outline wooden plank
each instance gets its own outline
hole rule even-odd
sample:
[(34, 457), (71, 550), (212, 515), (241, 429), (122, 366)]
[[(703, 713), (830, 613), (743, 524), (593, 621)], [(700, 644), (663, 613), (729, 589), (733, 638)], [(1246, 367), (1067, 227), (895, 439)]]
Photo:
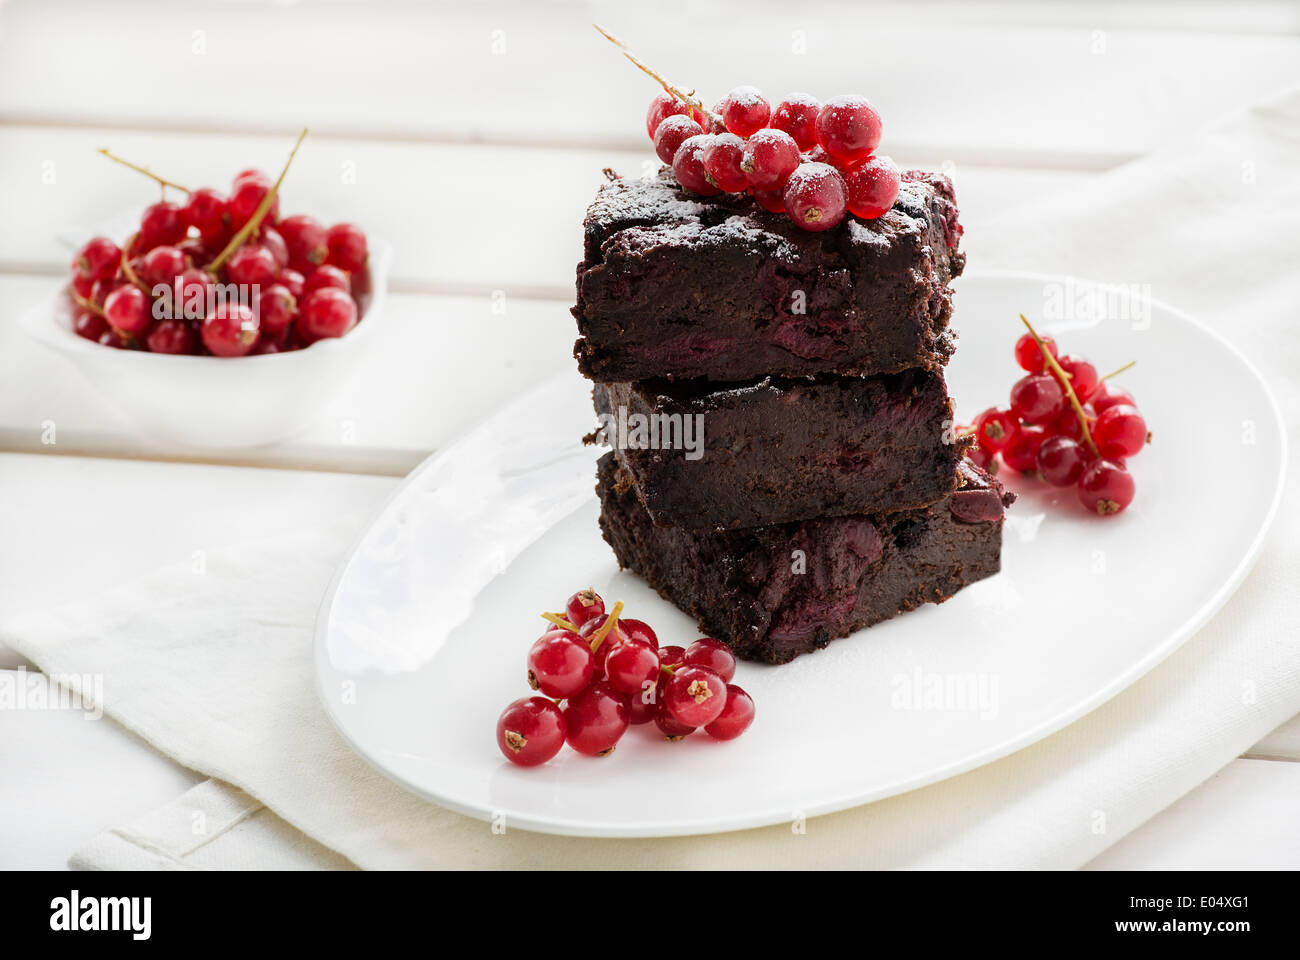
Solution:
[[(412, 292), (456, 293), (504, 290), (509, 296), (573, 298), (573, 269), (581, 251), (581, 218), (607, 167), (632, 175), (658, 166), (649, 145), (631, 151), (347, 141), (311, 135), (298, 155), (284, 187), (284, 213), (309, 211), (327, 221), (353, 219), (395, 246), (394, 289)], [(274, 172), (284, 161), (291, 139), (279, 136), (153, 133), (119, 130), (0, 126), (0, 206), (13, 221), (33, 228), (0, 232), (0, 270), (62, 274), (72, 254), (59, 237), (84, 239), (97, 228), (117, 221), (116, 239), (125, 237), (144, 206), (155, 201), (159, 193), (151, 181), (100, 156), (95, 150), (106, 146), (187, 186), (214, 185), (225, 191), (234, 172), (256, 164)], [(1067, 189), (1096, 174), (1069, 171), (956, 166), (943, 153), (896, 158), (904, 165), (937, 168), (948, 163), (956, 181), (970, 248), (977, 251), (980, 223), (1011, 204)]]
[[(386, 4), (247, 5), (205, 0), (183, 4), (71, 2), (55, 5), (27, 1), (0, 8), (0, 120), (183, 130), (287, 132), (301, 124), (344, 137), (638, 148), (643, 139), (642, 114), (653, 87), (590, 29), (587, 4), (490, 3), (469, 6)], [(1287, 32), (1226, 33), (1149, 28), (1178, 25), (1180, 7), (1131, 27), (1112, 8), (1039, 25), (1027, 4), (981, 20), (978, 13), (880, 11), (861, 5), (770, 5), (757, 16), (749, 6), (671, 2), (652, 8), (606, 9), (608, 26), (669, 75), (715, 99), (738, 83), (755, 83), (775, 95), (802, 88), (821, 96), (857, 89), (874, 98), (886, 118), (887, 148), (893, 154), (941, 153), (963, 163), (1105, 168), (1293, 82), (1300, 44), (1290, 17)]]

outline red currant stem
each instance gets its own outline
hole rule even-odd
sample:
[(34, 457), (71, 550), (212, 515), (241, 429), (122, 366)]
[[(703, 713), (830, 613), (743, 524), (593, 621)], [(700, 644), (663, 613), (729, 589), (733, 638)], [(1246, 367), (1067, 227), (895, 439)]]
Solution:
[(186, 187), (160, 177), (147, 168), (128, 161), (111, 152), (108, 148), (101, 148), (97, 151), (105, 157), (140, 173), (154, 180), (164, 188), (170, 187), (188, 194), (192, 192)]
[(618, 601), (601, 626), (593, 633), (590, 645), (593, 654), (597, 652), (602, 642), (616, 624), (624, 606), (622, 601)]
[(543, 612), (541, 615), (543, 619), (572, 632), (577, 633), (579, 628), (561, 615), (555, 613)]
[(1099, 382), (1107, 380), (1120, 374), (1135, 366), (1137, 361), (1135, 360), (1128, 363), (1100, 378)]
[(693, 91), (685, 91), (672, 84), (659, 73), (644, 63), (629, 50), (624, 42), (616, 38), (594, 22), (592, 26), (603, 36), (620, 49), (624, 57), (645, 73), (660, 83), (665, 91), (689, 106), (694, 108), (715, 123), (722, 123), (722, 118), (704, 105)]
[(74, 291), (71, 294), (74, 301), (79, 306), (100, 316), (105, 316), (103, 309), (91, 301), (83, 298)]
[(270, 209), (276, 198), (278, 191), (299, 148), (308, 133), (308, 128), (303, 128), (279, 176), (250, 218), (215, 259), (204, 268), (208, 273), (215, 273), (226, 261), (258, 228), (262, 220)]
[(151, 296), (151, 291), (134, 271), (129, 262), (128, 252), (134, 244), (139, 235), (138, 231), (131, 236), (123, 246), (121, 253), (121, 268), (129, 281), (145, 293)]
[(1037, 344), (1047, 364), (1057, 377), (1066, 391), (1066, 395), (1075, 411), (1081, 425), (1082, 435), (1089, 449), (1095, 457), (1100, 455), (1094, 442), (1089, 429), (1087, 416), (1070, 382), (1072, 378), (1058, 363), (1056, 359), (1022, 312), (1020, 318)]
[(676, 667), (665, 665), (661, 665), (660, 668), (661, 672), (665, 674), (672, 675), (675, 673)]

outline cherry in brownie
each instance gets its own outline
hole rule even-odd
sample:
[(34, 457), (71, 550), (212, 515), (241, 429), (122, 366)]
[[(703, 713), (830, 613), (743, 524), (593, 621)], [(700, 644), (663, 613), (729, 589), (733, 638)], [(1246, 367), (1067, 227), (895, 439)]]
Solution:
[(957, 248), (961, 231), (951, 182), (941, 174), (905, 171), (893, 206), (873, 220), (847, 216), (830, 229), (814, 232), (800, 226), (784, 212), (768, 212), (746, 193), (703, 197), (683, 190), (667, 169), (652, 179), (614, 179), (602, 187), (587, 212), (583, 261), (578, 265), (576, 317), (580, 334), (574, 350), (583, 374), (599, 381), (706, 378), (721, 382), (737, 382), (767, 376), (868, 375), (912, 368), (940, 369), (953, 353), (951, 279), (962, 273), (965, 257)]
[(636, 572), (667, 599), (698, 620), (703, 632), (725, 641), (739, 657), (782, 664), (829, 642), (929, 602), (943, 602), (964, 586), (999, 572), (1003, 509), (1014, 499), (997, 481), (965, 460), (956, 471), (956, 490), (929, 506), (900, 512), (808, 520), (743, 530), (700, 533), (655, 524), (638, 498), (630, 477), (610, 452), (599, 461), (597, 490), (601, 500), (600, 526), (623, 568)]
[(868, 378), (824, 377), (808, 380), (766, 378), (750, 384), (729, 386), (700, 382), (645, 381), (596, 384), (593, 397), (609, 442), (628, 471), (652, 520), (693, 530), (748, 527), (810, 518), (913, 508), (942, 498), (953, 489), (956, 466), (970, 441), (953, 436), (952, 409), (942, 374), (910, 369), (901, 373)]

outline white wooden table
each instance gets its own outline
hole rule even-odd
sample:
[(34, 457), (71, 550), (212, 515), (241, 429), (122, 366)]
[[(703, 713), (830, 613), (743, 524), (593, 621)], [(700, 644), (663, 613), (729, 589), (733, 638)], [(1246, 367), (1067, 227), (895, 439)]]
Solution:
[[(571, 363), (571, 298), (582, 211), (606, 166), (636, 172), (651, 158), (641, 116), (654, 88), (586, 26), (599, 19), (670, 76), (718, 97), (737, 82), (754, 82), (770, 92), (864, 90), (883, 108), (891, 154), (904, 165), (946, 166), (957, 180), (972, 265), (978, 263), (981, 222), (1008, 204), (1068, 188), (1294, 81), (1300, 57), (1300, 10), (1292, 3), (1154, 2), (1050, 5), (1030, 2), (716, 5), (669, 0), (646, 9), (596, 2), (443, 4), (12, 1), (0, 8), (0, 369), (0, 615), (102, 589), (193, 553), (303, 524), (317, 511), (378, 501), (411, 466), (518, 390)], [(223, 186), (238, 168), (278, 169), (297, 129), (312, 127), (284, 189), (284, 210), (358, 221), (397, 249), (388, 320), (374, 363), (300, 438), (270, 448), (217, 457), (164, 447), (139, 434), (66, 363), (29, 342), (15, 320), (62, 282), (70, 255), (58, 238), (153, 201), (153, 185), (94, 153), (104, 145), (184, 183)], [(0, 866), (61, 867), (74, 847), (173, 798), (196, 778), (108, 721), (89, 723), (70, 713), (0, 711)], [(1300, 865), (1294, 802), (1300, 787), (1300, 719), (1289, 724), (1101, 857), (1095, 866)], [(42, 443), (42, 423), (57, 423), (57, 444)], [(0, 650), (0, 669), (23, 666), (15, 654)]]

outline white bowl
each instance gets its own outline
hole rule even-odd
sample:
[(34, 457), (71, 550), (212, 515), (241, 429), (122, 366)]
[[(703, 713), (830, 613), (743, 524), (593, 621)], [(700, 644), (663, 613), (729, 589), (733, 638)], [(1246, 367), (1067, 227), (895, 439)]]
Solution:
[(230, 358), (162, 354), (110, 348), (78, 336), (72, 328), (73, 310), (64, 289), (23, 316), (23, 326), (37, 341), (68, 358), (93, 385), (143, 431), (167, 443), (198, 449), (254, 447), (275, 443), (307, 428), (331, 399), (349, 385), (363, 364), (381, 322), (392, 252), (390, 243), (370, 240), (370, 298), (359, 324), (344, 337), (322, 340), (307, 348), (283, 353)]

